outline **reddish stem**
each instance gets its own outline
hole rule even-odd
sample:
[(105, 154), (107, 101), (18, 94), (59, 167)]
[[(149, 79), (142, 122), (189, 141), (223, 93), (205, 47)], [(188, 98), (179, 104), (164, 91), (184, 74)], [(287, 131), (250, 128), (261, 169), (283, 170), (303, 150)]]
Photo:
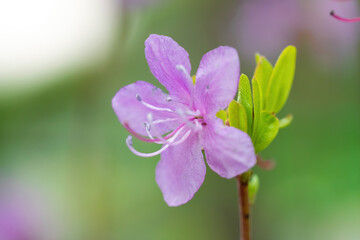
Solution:
[(358, 22), (360, 21), (360, 17), (354, 18), (345, 18), (340, 16), (334, 13), (336, 12), (332, 11), (331, 10), (330, 15), (333, 17), (338, 20), (345, 22)]
[(240, 226), (240, 240), (250, 240), (250, 208), (248, 192), (248, 178), (244, 178), (240, 175), (236, 177), (238, 186), (239, 209), (240, 222), (239, 224)]

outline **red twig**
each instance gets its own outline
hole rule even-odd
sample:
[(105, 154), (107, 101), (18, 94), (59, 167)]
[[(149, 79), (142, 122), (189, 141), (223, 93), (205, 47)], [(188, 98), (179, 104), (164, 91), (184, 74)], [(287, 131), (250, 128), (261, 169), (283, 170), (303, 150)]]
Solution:
[(250, 208), (248, 192), (248, 185), (249, 177), (244, 177), (244, 174), (236, 177), (238, 186), (239, 209), (240, 231), (240, 240), (250, 240)]

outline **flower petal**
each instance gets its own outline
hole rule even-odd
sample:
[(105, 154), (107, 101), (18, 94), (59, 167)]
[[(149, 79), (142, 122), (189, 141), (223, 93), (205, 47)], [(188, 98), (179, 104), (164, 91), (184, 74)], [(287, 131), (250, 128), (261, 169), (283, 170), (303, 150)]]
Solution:
[(224, 178), (232, 178), (248, 170), (256, 164), (256, 157), (251, 139), (246, 133), (233, 127), (224, 126), (219, 118), (209, 123), (209, 121), (204, 133), (204, 148), (207, 161), (210, 168)]
[[(174, 101), (168, 101), (169, 96), (153, 85), (149, 83), (141, 81), (138, 81), (133, 84), (128, 85), (120, 89), (116, 94), (112, 100), (112, 106), (119, 120), (123, 125), (127, 124), (129, 128), (141, 135), (147, 135), (144, 123), (148, 121), (148, 114), (152, 115), (153, 120), (173, 118), (178, 118), (177, 114), (167, 111), (154, 110), (144, 105), (141, 101), (142, 101), (157, 107), (162, 108), (177, 109), (178, 107)], [(151, 131), (159, 134), (163, 134), (176, 128), (180, 123), (176, 121), (170, 121), (163, 123), (157, 124), (152, 127)]]
[(240, 63), (237, 51), (233, 48), (225, 46), (221, 46), (205, 54), (202, 59), (198, 70), (196, 74), (195, 97), (195, 106), (204, 114), (215, 114), (218, 110), (226, 108), (234, 97), (236, 93), (240, 75)]
[(193, 91), (194, 86), (191, 77), (189, 77), (191, 72), (191, 65), (187, 51), (171, 38), (166, 36), (151, 34), (145, 42), (145, 55), (149, 66), (152, 73), (161, 84), (165, 86), (171, 95), (185, 102), (190, 103), (191, 92)]
[(170, 147), (161, 154), (161, 159), (156, 168), (156, 181), (163, 193), (164, 199), (169, 206), (178, 206), (187, 202), (192, 199), (194, 195), (203, 183), (206, 172), (206, 168), (201, 149), (201, 145), (199, 141), (198, 134), (195, 134), (191, 136), (184, 142), (178, 145)]

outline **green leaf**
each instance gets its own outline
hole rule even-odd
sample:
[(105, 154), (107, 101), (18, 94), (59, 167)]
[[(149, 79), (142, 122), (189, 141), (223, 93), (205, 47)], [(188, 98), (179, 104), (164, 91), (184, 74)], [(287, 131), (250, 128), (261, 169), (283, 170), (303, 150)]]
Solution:
[(226, 120), (227, 120), (228, 116), (227, 111), (223, 110), (221, 110), (216, 113), (216, 117), (217, 117), (223, 120), (224, 125)]
[(229, 121), (230, 125), (243, 131), (246, 132), (248, 131), (247, 121), (247, 117), (245, 109), (241, 104), (233, 100), (230, 104), (228, 109), (229, 115)]
[(256, 65), (257, 65), (259, 61), (262, 56), (261, 54), (257, 53), (255, 53), (255, 57)]
[(262, 111), (261, 113), (260, 120), (258, 127), (256, 131), (256, 138), (252, 140), (254, 141), (255, 152), (257, 153), (265, 149), (273, 140), (276, 136), (279, 130), (279, 120), (271, 113), (266, 111)]
[(293, 118), (292, 114), (288, 114), (287, 116), (279, 120), (279, 126), (280, 130), (282, 128), (284, 128), (290, 125), (293, 119)]
[(249, 200), (250, 204), (253, 205), (255, 201), (256, 197), (259, 187), (259, 178), (256, 174), (252, 174), (252, 175), (248, 184), (248, 188)]
[(262, 91), (263, 101), (263, 105), (264, 107), (267, 100), (266, 97), (265, 99), (267, 88), (268, 90), (268, 86), (273, 69), (272, 65), (271, 64), (265, 57), (258, 54), (256, 55), (256, 59), (257, 65), (254, 73), (254, 77), (259, 81)]
[(252, 79), (253, 95), (254, 114), (253, 119), (253, 126), (251, 134), (253, 142), (256, 138), (257, 132), (258, 134), (258, 129), (260, 121), (260, 115), (262, 108), (262, 92), (261, 87), (258, 80), (255, 77)]
[(294, 76), (295, 71), (296, 57), (296, 48), (293, 46), (287, 46), (280, 55), (275, 66), (271, 75), (269, 84), (268, 88), (266, 92), (266, 104), (264, 109), (270, 112), (278, 113), (284, 105), (288, 97), (292, 84)]
[(253, 102), (252, 98), (250, 82), (248, 78), (245, 74), (241, 74), (239, 84), (238, 93), (238, 97), (237, 101), (244, 107), (246, 113), (247, 119), (247, 128), (250, 129), (252, 128)]

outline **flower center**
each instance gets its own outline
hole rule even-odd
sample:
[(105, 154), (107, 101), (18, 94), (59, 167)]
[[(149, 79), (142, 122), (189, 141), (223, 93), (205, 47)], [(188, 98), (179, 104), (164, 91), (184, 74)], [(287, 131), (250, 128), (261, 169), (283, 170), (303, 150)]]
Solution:
[[(139, 152), (133, 148), (132, 143), (132, 137), (129, 135), (126, 141), (127, 145), (132, 152), (137, 155), (144, 157), (151, 157), (160, 154), (170, 146), (178, 145), (186, 141), (191, 134), (199, 131), (207, 125), (204, 119), (199, 110), (194, 111), (190, 110), (185, 110), (179, 109), (175, 111), (169, 108), (155, 106), (149, 103), (144, 101), (139, 94), (136, 94), (136, 99), (143, 105), (152, 111), (147, 115), (147, 121), (144, 122), (144, 126), (147, 136), (143, 136), (137, 133), (130, 128), (128, 123), (124, 123), (125, 128), (134, 136), (140, 140), (147, 142), (152, 142), (158, 144), (163, 144), (162, 148), (155, 152), (151, 153), (143, 153)], [(167, 123), (172, 121), (176, 121), (181, 123), (178, 127), (166, 135), (157, 134), (150, 130), (158, 124), (162, 124)], [(162, 119), (153, 120), (153, 115), (150, 113), (155, 111), (164, 112), (169, 112), (174, 114), (174, 117)], [(176, 69), (181, 72), (184, 76), (189, 82), (193, 82), (190, 74), (183, 65), (177, 65)], [(172, 101), (172, 99), (169, 95), (166, 100), (168, 102)], [(190, 95), (193, 95), (192, 88)]]
[[(127, 122), (124, 123), (124, 126), (129, 132), (131, 134), (140, 140), (146, 142), (150, 142), (163, 145), (161, 149), (152, 153), (142, 153), (133, 148), (132, 136), (127, 136), (126, 143), (129, 149), (135, 154), (139, 156), (146, 157), (151, 157), (160, 154), (170, 146), (174, 146), (183, 143), (192, 133), (197, 132), (207, 125), (203, 117), (197, 109), (197, 111), (185, 110), (174, 110), (167, 108), (155, 106), (149, 103), (144, 101), (139, 94), (136, 94), (136, 99), (142, 104), (150, 110), (155, 111), (165, 112), (169, 112), (174, 113), (174, 117), (154, 120), (152, 113), (147, 113), (147, 119), (144, 123), (144, 127), (147, 134), (147, 136), (143, 136), (139, 134), (132, 130)], [(176, 128), (170, 132), (165, 135), (157, 134), (156, 131), (151, 131), (156, 125), (170, 122), (175, 121), (182, 123)]]
[(202, 126), (206, 126), (207, 125), (205, 121), (204, 122), (204, 118), (202, 116), (199, 116), (195, 117), (195, 119), (196, 121), (197, 119)]

